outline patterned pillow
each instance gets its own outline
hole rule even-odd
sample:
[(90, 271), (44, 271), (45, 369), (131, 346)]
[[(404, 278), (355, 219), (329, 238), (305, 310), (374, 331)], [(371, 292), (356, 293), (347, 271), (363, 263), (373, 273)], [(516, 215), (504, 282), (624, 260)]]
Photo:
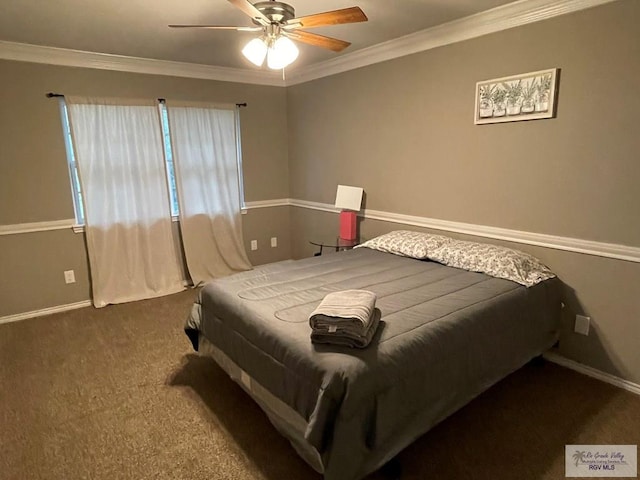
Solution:
[(484, 273), (499, 278), (510, 280), (529, 287), (555, 276), (548, 268), (532, 255), (517, 250), (490, 244), (455, 240), (442, 245), (431, 252), (429, 258), (449, 266), (466, 270)]
[(420, 259), (424, 259), (429, 258), (430, 252), (453, 239), (443, 236), (411, 231), (398, 230), (382, 235), (358, 245), (358, 247), (364, 247), (388, 253)]

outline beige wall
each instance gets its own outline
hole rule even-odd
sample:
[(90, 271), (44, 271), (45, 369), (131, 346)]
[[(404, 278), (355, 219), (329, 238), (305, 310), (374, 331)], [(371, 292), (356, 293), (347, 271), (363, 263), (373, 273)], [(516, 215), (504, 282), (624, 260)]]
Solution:
[[(640, 224), (638, 220), (640, 175), (638, 121), (640, 102), (637, 87), (640, 76), (640, 38), (637, 27), (640, 16), (640, 1), (623, 0), (604, 6), (416, 54), (288, 88), (290, 197), (332, 204), (338, 182), (365, 187), (368, 208), (376, 210), (640, 247)], [(566, 309), (560, 350), (565, 356), (640, 383), (640, 331), (640, 264), (513, 244), (536, 255), (551, 266), (566, 284)], [(475, 87), (477, 81), (554, 67), (561, 68), (558, 114), (555, 119), (476, 126), (473, 122)], [(306, 241), (320, 228), (337, 228), (335, 215), (295, 207), (292, 212), (292, 252), (297, 258), (313, 251)], [(589, 338), (571, 333), (575, 313), (591, 315), (593, 328)], [(360, 225), (365, 238), (403, 226), (367, 220)]]
[[(90, 288), (88, 272), (88, 262), (84, 240), (84, 235), (75, 233), (70, 229), (0, 236), (0, 317), (84, 301), (90, 299)], [(77, 283), (66, 285), (62, 274), (66, 270), (74, 270)]]
[[(352, 71), (288, 88), (288, 110), (291, 197), (332, 203), (338, 182), (365, 187), (368, 208), (435, 218), (632, 245), (640, 245), (640, 223), (637, 218), (640, 177), (638, 118), (640, 95), (636, 94), (640, 69), (639, 1), (626, 0)], [(561, 68), (558, 115), (555, 119), (476, 126), (473, 122), (476, 81), (553, 67)]]
[[(0, 225), (65, 219), (73, 216), (65, 155), (56, 102), (43, 97), (46, 92), (100, 96), (137, 96), (248, 103), (242, 114), (245, 187), (247, 201), (292, 197), (332, 204), (338, 182), (363, 186), (367, 193), (367, 207), (372, 209), (635, 246), (640, 246), (639, 197), (640, 171), (637, 114), (640, 110), (637, 80), (640, 76), (640, 38), (637, 34), (640, 6), (636, 0), (622, 0), (608, 5), (433, 50), (284, 89), (219, 82), (0, 61)], [(565, 356), (640, 383), (640, 298), (636, 291), (640, 281), (639, 264), (522, 245), (511, 244), (536, 255), (552, 267), (566, 284), (566, 305), (560, 349)], [(66, 230), (0, 237), (0, 317), (88, 299), (89, 287), (83, 236)], [(552, 67), (562, 68), (557, 119), (479, 126), (473, 125), (474, 86), (477, 81)], [(243, 218), (247, 251), (254, 264), (311, 255), (317, 249), (307, 243), (313, 236), (337, 229), (336, 215), (301, 208), (277, 207), (251, 210)], [(588, 338), (570, 332), (575, 312), (593, 316), (593, 330)], [(368, 238), (400, 226), (366, 219), (361, 224), (362, 235)], [(61, 271), (74, 268), (79, 283), (65, 286)], [(250, 239), (257, 239), (261, 249), (252, 253), (248, 247)], [(268, 245), (270, 237), (278, 236), (279, 246), (272, 250)]]
[[(290, 214), (289, 207), (285, 206), (280, 207), (252, 209), (247, 211), (246, 215), (243, 215), (243, 227), (245, 248), (250, 260), (253, 265), (258, 265), (291, 258), (290, 219)], [(250, 240), (257, 240), (258, 244), (258, 250), (251, 252), (250, 245)], [(277, 237), (277, 247), (270, 247), (270, 241), (272, 237)]]
[[(0, 61), (0, 221), (0, 226), (68, 219), (74, 216), (66, 158), (57, 100), (45, 98), (45, 93), (53, 92), (71, 95), (159, 98), (230, 103), (248, 102), (248, 106), (241, 111), (245, 195), (247, 202), (288, 197), (288, 181), (286, 93), (282, 88), (170, 77), (53, 66), (21, 62)], [(83, 235), (74, 233), (68, 230), (0, 236), (0, 317), (81, 301), (89, 298), (90, 288)], [(289, 213), (285, 207), (252, 210), (242, 217), (247, 248), (251, 239), (259, 240), (259, 250), (247, 253), (254, 264), (290, 258)], [(63, 270), (75, 269), (77, 284), (64, 284)], [(276, 235), (279, 240), (278, 248), (269, 248), (269, 238)]]

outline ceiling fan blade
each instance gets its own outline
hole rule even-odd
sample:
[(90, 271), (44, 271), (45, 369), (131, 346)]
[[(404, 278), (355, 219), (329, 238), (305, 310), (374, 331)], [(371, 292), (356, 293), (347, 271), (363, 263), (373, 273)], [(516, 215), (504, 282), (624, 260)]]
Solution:
[(296, 30), (298, 31), (288, 31), (283, 34), (295, 40), (312, 45), (317, 46), (339, 52), (343, 50), (352, 43), (338, 39), (308, 32)]
[(245, 31), (250, 32), (254, 32), (261, 31), (263, 27), (243, 27), (229, 26), (207, 25), (168, 25), (168, 27), (173, 28), (196, 28), (205, 29), (226, 30)]
[(252, 4), (247, 0), (227, 0), (231, 3), (246, 14), (259, 23), (263, 25), (268, 25), (271, 23), (269, 19)]
[(331, 25), (354, 23), (367, 21), (369, 19), (358, 6), (348, 8), (300, 17), (289, 20), (287, 23), (296, 28), (310, 28)]

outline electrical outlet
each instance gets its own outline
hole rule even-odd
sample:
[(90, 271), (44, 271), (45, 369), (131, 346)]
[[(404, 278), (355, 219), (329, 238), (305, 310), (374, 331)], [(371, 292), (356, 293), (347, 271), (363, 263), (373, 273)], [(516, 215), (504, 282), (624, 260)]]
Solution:
[(585, 336), (589, 335), (590, 321), (590, 317), (580, 315), (576, 315), (574, 330), (577, 333)]
[(69, 271), (64, 271), (64, 276), (66, 285), (67, 284), (71, 284), (76, 282), (75, 277), (74, 270), (67, 270)]
[(271, 237), (271, 247), (273, 248), (277, 247), (277, 237)]
[(251, 250), (254, 251), (258, 249), (258, 245), (257, 240), (251, 240)]

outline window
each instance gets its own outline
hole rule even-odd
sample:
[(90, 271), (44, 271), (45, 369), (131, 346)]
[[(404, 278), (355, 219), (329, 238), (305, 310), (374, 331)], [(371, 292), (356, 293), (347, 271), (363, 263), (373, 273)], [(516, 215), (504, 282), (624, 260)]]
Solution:
[(240, 199), (240, 203), (241, 209), (245, 209), (245, 205), (244, 182), (243, 177), (242, 154), (241, 138), (240, 117), (239, 111), (240, 105), (237, 104), (235, 112), (235, 125), (236, 147), (237, 162), (238, 180), (239, 191)]
[(84, 225), (84, 209), (82, 199), (82, 194), (78, 171), (77, 167), (71, 134), (68, 112), (64, 98), (60, 96), (60, 110), (67, 156), (73, 200), (76, 222), (79, 225)]
[(179, 207), (176, 184), (172, 150), (167, 109), (165, 103), (161, 101), (159, 104), (161, 115), (161, 120), (163, 135), (165, 158), (169, 191), (172, 217), (177, 217), (179, 214)]
[[(77, 225), (84, 225), (85, 219), (81, 185), (74, 150), (68, 111), (64, 98), (60, 97), (60, 110), (66, 149), (75, 215)], [(171, 214), (175, 221), (179, 214), (179, 204), (176, 183), (170, 132), (167, 110), (164, 101), (160, 101), (159, 105), (167, 178), (170, 201)], [(242, 171), (242, 161), (239, 114), (236, 110), (237, 166), (238, 170), (240, 193), (240, 204), (244, 209), (244, 197)]]

